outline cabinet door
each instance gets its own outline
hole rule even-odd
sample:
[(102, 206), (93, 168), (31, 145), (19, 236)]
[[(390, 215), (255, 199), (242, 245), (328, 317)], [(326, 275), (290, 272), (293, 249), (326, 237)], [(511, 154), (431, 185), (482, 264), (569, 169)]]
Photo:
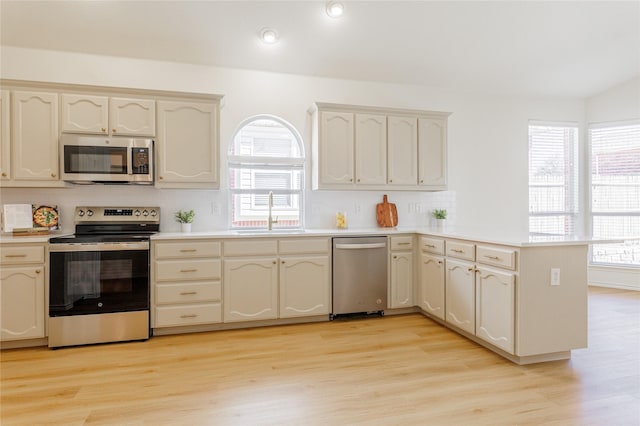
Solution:
[(445, 291), (445, 305), (446, 311), (445, 320), (449, 323), (471, 334), (475, 334), (475, 269), (473, 264), (468, 262), (447, 259), (446, 264)]
[(419, 278), (420, 280), (420, 307), (426, 312), (440, 319), (445, 319), (445, 271), (444, 258), (424, 253), (421, 253)]
[(400, 308), (413, 306), (413, 254), (410, 252), (393, 252), (391, 256), (391, 296), (389, 299), (390, 308)]
[(158, 179), (155, 185), (160, 187), (205, 188), (218, 188), (218, 160), (217, 105), (210, 103), (198, 103), (158, 101), (158, 131), (156, 144)]
[(2, 341), (34, 338), (41, 338), (45, 336), (45, 304), (44, 300), (45, 284), (45, 274), (43, 266), (32, 266), (30, 267), (3, 267), (0, 276), (0, 286), (1, 330), (0, 337)]
[(6, 90), (0, 90), (0, 180), (7, 180), (11, 178), (10, 159), (10, 93)]
[(155, 100), (147, 99), (110, 98), (109, 117), (111, 135), (128, 136), (155, 136), (156, 124), (155, 119), (156, 115), (155, 106)]
[(329, 256), (310, 256), (308, 257), (281, 257), (279, 266), (280, 276), (280, 304), (279, 313), (282, 318), (329, 314), (330, 310), (330, 298), (331, 288), (329, 274)]
[(354, 117), (353, 113), (320, 112), (320, 117), (319, 178), (320, 184), (333, 184), (352, 185), (354, 182)]
[(515, 274), (479, 267), (476, 276), (476, 336), (512, 354), (514, 353), (514, 345), (515, 337), (514, 333), (515, 321)]
[(387, 158), (386, 151), (387, 129), (386, 116), (382, 115), (360, 114), (356, 114), (355, 140), (356, 184), (369, 184), (384, 185), (386, 181)]
[(277, 265), (276, 259), (226, 259), (224, 263), (224, 289), (223, 294), (224, 322), (233, 322), (272, 319), (277, 318), (278, 311), (277, 306), (278, 300)]
[(12, 144), (11, 148), (12, 154), (12, 170), (14, 179), (21, 180), (58, 180), (58, 107), (57, 94), (44, 92), (13, 92), (12, 101)]
[(416, 185), (418, 177), (417, 164), (418, 166), (417, 155), (418, 151), (417, 142), (417, 118), (405, 117), (388, 116), (388, 139), (387, 143), (388, 155), (388, 184), (393, 185)]
[(104, 96), (74, 95), (76, 94), (62, 94), (61, 98), (62, 108), (62, 117), (61, 128), (62, 132), (73, 133), (102, 134), (108, 134), (108, 97)]
[(419, 118), (418, 123), (418, 183), (422, 186), (442, 189), (447, 185), (447, 119)]

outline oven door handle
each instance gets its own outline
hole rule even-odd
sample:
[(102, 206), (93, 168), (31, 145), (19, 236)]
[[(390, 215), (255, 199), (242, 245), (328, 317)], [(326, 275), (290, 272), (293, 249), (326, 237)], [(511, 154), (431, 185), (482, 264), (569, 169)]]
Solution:
[(148, 240), (143, 242), (129, 242), (97, 243), (61, 243), (49, 244), (49, 252), (78, 252), (101, 251), (124, 251), (145, 250), (149, 250), (149, 244)]

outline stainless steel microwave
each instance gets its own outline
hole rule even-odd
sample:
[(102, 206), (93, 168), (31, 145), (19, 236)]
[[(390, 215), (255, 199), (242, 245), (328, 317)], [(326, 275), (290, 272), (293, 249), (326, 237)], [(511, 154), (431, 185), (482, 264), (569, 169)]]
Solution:
[(60, 141), (60, 156), (62, 160), (62, 169), (61, 174), (62, 180), (77, 183), (105, 183), (138, 184), (152, 184), (154, 167), (153, 156), (153, 140), (140, 138), (89, 136), (85, 135), (63, 134)]

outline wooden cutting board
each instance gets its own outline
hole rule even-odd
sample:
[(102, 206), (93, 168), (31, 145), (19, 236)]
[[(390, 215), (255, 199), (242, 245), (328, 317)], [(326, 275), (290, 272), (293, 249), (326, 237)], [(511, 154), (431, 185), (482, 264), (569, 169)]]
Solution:
[(376, 205), (376, 216), (377, 222), (380, 227), (396, 227), (398, 223), (398, 217), (396, 205), (388, 202), (386, 193), (383, 197), (383, 202)]

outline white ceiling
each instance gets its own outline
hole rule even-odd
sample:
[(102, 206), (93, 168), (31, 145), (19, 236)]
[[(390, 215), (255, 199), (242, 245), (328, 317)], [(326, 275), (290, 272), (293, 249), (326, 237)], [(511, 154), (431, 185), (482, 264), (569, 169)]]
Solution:
[[(345, 16), (333, 20), (324, 13), (325, 1), (195, 1), (14, 1), (0, 0), (0, 42), (5, 45), (161, 60), (348, 79), (422, 85), (457, 90), (533, 96), (588, 97), (640, 75), (640, 1), (449, 1), (345, 1)], [(263, 27), (272, 27), (279, 33), (280, 42), (273, 46), (262, 45), (257, 37)]]

